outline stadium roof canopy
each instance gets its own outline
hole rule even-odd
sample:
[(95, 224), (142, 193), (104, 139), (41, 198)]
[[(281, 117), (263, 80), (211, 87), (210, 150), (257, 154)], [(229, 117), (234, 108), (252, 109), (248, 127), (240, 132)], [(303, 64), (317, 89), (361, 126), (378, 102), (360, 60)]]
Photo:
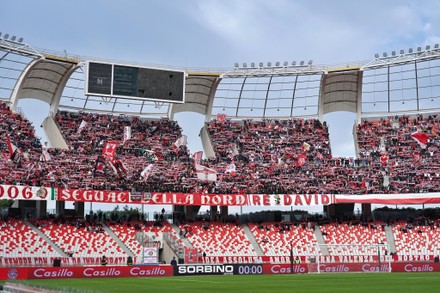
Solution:
[(134, 115), (149, 117), (172, 117), (176, 113), (186, 111), (195, 112), (205, 115), (208, 121), (213, 115), (224, 113), (230, 118), (313, 117), (321, 118), (324, 114), (336, 111), (348, 111), (357, 113), (359, 118), (371, 116), (377, 117), (403, 113), (440, 112), (440, 50), (438, 44), (412, 50), (387, 53), (365, 62), (352, 62), (342, 65), (315, 65), (311, 62), (263, 64), (237, 65), (233, 68), (209, 70), (205, 69), (181, 68), (151, 64), (139, 64), (117, 61), (128, 66), (139, 66), (151, 68), (163, 68), (183, 70), (186, 74), (185, 87), (185, 102), (181, 104), (107, 96), (94, 96), (85, 94), (85, 74), (87, 61), (116, 62), (108, 60), (104, 60), (34, 48), (15, 38), (3, 35), (0, 39), (0, 98), (11, 102), (14, 110), (19, 99), (30, 98), (41, 100), (49, 104), (51, 113), (55, 113), (59, 109)]

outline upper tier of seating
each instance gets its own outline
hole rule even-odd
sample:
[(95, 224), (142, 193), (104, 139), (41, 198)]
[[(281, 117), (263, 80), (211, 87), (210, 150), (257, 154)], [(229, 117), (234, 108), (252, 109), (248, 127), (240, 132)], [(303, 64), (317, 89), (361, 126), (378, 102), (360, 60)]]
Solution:
[[(131, 190), (153, 192), (167, 192), (254, 193), (323, 193), (344, 194), (440, 192), (440, 162), (436, 158), (440, 157), (439, 120), (436, 116), (410, 118), (405, 116), (375, 120), (364, 120), (356, 128), (359, 158), (333, 158), (331, 154), (328, 129), (326, 124), (314, 119), (293, 119), (283, 120), (273, 119), (234, 121), (227, 119), (221, 122), (214, 119), (206, 125), (216, 156), (201, 163), (218, 171), (217, 182), (196, 181), (195, 171), (186, 146), (177, 147), (175, 143), (183, 134), (176, 122), (166, 119), (146, 120), (131, 116), (89, 113), (59, 112), (54, 118), (69, 147), (67, 150), (51, 149), (45, 150), (36, 138), (31, 123), (18, 114), (12, 113), (4, 103), (0, 103), (0, 126), (2, 130), (0, 145), (0, 183), (12, 184), (49, 185), (61, 187), (80, 188)], [(114, 168), (107, 159), (99, 160), (103, 149), (108, 141), (118, 142), (115, 156), (120, 164)], [(410, 135), (416, 131), (430, 136), (424, 149)], [(6, 142), (9, 135), (10, 141), (22, 152), (13, 159)], [(131, 127), (131, 138), (124, 138), (124, 127)], [(149, 166), (148, 172), (141, 173)], [(233, 162), (235, 169), (229, 168)]]
[[(30, 122), (19, 114), (11, 112), (5, 102), (0, 102), (0, 183), (17, 185), (22, 184), (38, 184), (33, 179), (32, 173), (37, 173), (41, 172), (31, 162), (38, 162), (42, 153), (40, 141), (35, 136), (35, 132), (34, 128)], [(10, 147), (17, 148), (14, 152), (11, 153)], [(8, 146), (8, 137), (10, 144)]]
[[(426, 117), (420, 116), (414, 117), (403, 116), (376, 120), (363, 120), (361, 124), (357, 126), (357, 135), (359, 147), (359, 157), (356, 161), (360, 166), (357, 176), (366, 184), (366, 188), (369, 193), (407, 193), (436, 192), (440, 191), (440, 149), (440, 138), (439, 134), (440, 120), (435, 114)], [(428, 139), (425, 145), (420, 143), (411, 135), (414, 133), (424, 134)]]
[[(440, 163), (437, 159), (440, 155), (440, 145), (439, 134), (440, 120), (435, 116), (412, 118), (405, 116), (379, 120), (364, 120), (356, 127), (359, 149), (359, 158), (331, 158), (328, 130), (326, 124), (322, 124), (317, 120), (276, 120), (268, 119), (260, 121), (245, 120), (240, 122), (227, 120), (220, 122), (216, 120), (207, 123), (207, 127), (217, 158), (205, 161), (206, 165), (218, 171), (221, 175), (220, 183), (211, 183), (209, 188), (215, 192), (228, 193), (234, 192), (257, 193), (337, 193), (350, 194), (379, 193), (440, 192)], [(420, 145), (410, 135), (416, 131), (429, 137), (426, 147)], [(233, 174), (224, 172), (232, 161), (237, 166)]]

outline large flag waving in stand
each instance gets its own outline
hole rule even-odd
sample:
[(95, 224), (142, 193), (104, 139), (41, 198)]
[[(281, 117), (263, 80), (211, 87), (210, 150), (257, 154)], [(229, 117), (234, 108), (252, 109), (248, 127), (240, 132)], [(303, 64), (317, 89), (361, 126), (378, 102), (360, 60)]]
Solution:
[(12, 143), (10, 139), (9, 135), (6, 136), (7, 141), (7, 145), (9, 152), (9, 158), (13, 161), (21, 152), (21, 150)]
[(85, 127), (87, 126), (87, 122), (84, 120), (82, 120), (79, 127), (77, 131), (77, 134), (80, 134)]
[(411, 134), (411, 137), (418, 142), (418, 143), (422, 148), (426, 148), (426, 144), (429, 138), (429, 136), (428, 134), (416, 131)]
[(114, 159), (114, 158), (118, 144), (118, 142), (114, 141), (109, 141), (111, 142), (106, 142), (106, 143), (102, 151), (102, 155), (110, 161), (113, 161)]
[(181, 146), (187, 145), (187, 136), (185, 135), (183, 135), (179, 138), (178, 138), (174, 144), (175, 146), (179, 148)]
[(217, 173), (215, 170), (199, 164), (197, 163), (194, 164), (196, 171), (197, 177), (199, 180), (210, 181), (217, 181)]

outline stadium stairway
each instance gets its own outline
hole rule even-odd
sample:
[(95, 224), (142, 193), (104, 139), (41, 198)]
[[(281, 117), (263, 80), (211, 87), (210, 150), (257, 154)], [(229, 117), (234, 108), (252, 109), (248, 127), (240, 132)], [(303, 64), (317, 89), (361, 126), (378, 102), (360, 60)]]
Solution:
[[(320, 244), (325, 245), (326, 243), (322, 233), (319, 227), (319, 225), (316, 225), (315, 228), (315, 237), (319, 245)], [(329, 255), (329, 254), (328, 250), (326, 246), (321, 246), (322, 255)]]
[(104, 230), (122, 249), (125, 252), (134, 259), (136, 258), (136, 255), (130, 250), (126, 244), (122, 242), (110, 228), (104, 223), (102, 223), (102, 226)]
[(260, 246), (257, 242), (252, 232), (247, 224), (242, 224), (242, 227), (244, 231), (246, 236), (249, 240), (258, 256), (264, 256), (264, 253)]
[(183, 243), (186, 247), (193, 248), (194, 248), (193, 246), (187, 238), (181, 237), (180, 236), (180, 229), (177, 225), (173, 223), (172, 225), (171, 223), (172, 228), (177, 234), (177, 236), (178, 234), (181, 240), (182, 238)]
[(385, 233), (387, 241), (387, 243), (389, 247), (389, 252), (396, 252), (396, 248), (394, 236), (392, 229), (392, 226), (388, 225), (386, 225), (385, 228)]
[(64, 257), (68, 257), (68, 255), (56, 244), (45, 234), (39, 229), (27, 220), (23, 221), (36, 233), (43, 239), (51, 246), (55, 249), (54, 250), (60, 254), (60, 256)]

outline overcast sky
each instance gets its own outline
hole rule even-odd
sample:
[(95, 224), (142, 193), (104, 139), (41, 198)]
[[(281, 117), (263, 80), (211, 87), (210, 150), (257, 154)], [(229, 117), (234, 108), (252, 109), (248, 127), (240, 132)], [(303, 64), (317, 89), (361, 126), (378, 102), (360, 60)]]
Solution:
[[(233, 67), (234, 63), (269, 61), (313, 60), (315, 64), (335, 64), (373, 59), (373, 54), (440, 43), (440, 0), (403, 1), (393, 0), (346, 1), (338, 0), (329, 1), (247, 0), (87, 0), (62, 1), (58, 0), (9, 0), (1, 2), (0, 32), (24, 38), (24, 42), (36, 47), (74, 54), (126, 61), (190, 67), (211, 68)], [(354, 156), (351, 128), (355, 118), (353, 114), (335, 113), (324, 118), (335, 125), (349, 125), (341, 131), (331, 130), (334, 155)], [(188, 116), (176, 117), (185, 129)], [(28, 117), (33, 116), (25, 106), (21, 105)]]

